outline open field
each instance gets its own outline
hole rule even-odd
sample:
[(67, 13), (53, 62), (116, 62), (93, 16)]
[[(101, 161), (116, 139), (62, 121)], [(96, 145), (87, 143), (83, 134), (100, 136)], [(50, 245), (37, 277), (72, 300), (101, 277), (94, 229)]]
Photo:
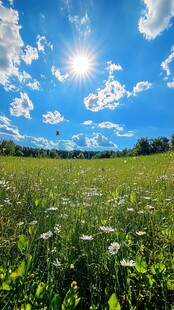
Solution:
[(174, 309), (174, 153), (163, 154), (145, 157), (108, 159), (102, 160), (70, 160), (36, 159), (9, 157), (0, 157), (0, 271), (1, 287), (0, 296), (0, 309), (16, 309), (27, 310), (48, 309), (52, 310), (91, 309), (129, 310), (150, 309)]

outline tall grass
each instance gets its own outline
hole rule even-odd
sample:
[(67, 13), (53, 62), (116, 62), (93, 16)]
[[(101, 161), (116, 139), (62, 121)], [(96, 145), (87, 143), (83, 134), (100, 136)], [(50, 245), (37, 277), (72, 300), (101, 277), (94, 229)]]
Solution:
[[(174, 212), (174, 154), (164, 154), (145, 157), (96, 160), (62, 160), (0, 157), (0, 219), (1, 229), (0, 246), (1, 250), (0, 257), (1, 298), (0, 309), (63, 309), (136, 309), (174, 309)], [(118, 244), (120, 248), (115, 248), (114, 243)]]

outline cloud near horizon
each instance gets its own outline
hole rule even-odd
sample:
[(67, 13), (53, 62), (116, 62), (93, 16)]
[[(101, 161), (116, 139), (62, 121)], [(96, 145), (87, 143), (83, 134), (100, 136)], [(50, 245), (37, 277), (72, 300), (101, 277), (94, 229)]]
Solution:
[(109, 141), (107, 137), (103, 135), (99, 132), (100, 133), (93, 133), (92, 136), (89, 137), (82, 133), (75, 135), (72, 136), (72, 141), (73, 141), (80, 147), (97, 148), (103, 147), (114, 148), (112, 147), (116, 148), (118, 147), (116, 144), (111, 141)]

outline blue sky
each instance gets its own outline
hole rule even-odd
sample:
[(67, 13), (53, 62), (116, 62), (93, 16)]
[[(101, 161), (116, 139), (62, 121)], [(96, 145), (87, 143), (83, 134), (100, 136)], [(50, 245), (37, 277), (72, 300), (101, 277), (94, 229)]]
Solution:
[[(65, 150), (77, 149), (98, 151), (107, 150), (121, 150), (125, 148), (132, 148), (139, 139), (143, 137), (154, 138), (162, 136), (170, 138), (174, 131), (174, 0), (90, 0), (86, 1), (78, 0), (30, 0), (26, 1), (16, 0), (0, 0), (0, 139), (12, 139), (17, 145)], [(60, 135), (56, 136), (56, 130), (60, 130)]]

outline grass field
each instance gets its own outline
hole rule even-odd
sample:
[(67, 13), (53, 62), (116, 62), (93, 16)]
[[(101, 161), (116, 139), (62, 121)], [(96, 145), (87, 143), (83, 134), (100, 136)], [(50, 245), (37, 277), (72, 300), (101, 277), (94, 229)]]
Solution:
[(70, 160), (36, 159), (9, 157), (0, 157), (0, 271), (0, 309), (19, 310), (29, 310), (46, 309), (55, 310), (88, 309), (133, 310), (174, 309), (174, 154), (169, 153), (145, 157), (108, 159), (102, 160)]

